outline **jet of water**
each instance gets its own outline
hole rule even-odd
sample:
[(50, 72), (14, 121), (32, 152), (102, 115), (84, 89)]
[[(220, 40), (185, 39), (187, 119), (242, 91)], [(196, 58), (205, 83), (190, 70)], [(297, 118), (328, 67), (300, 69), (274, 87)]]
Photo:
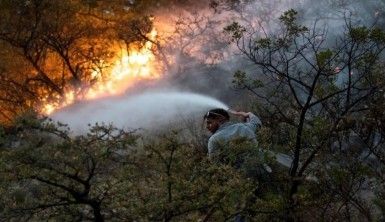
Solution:
[(117, 97), (112, 97), (85, 102), (74, 105), (58, 111), (50, 116), (53, 120), (68, 124), (72, 131), (76, 134), (83, 134), (87, 132), (89, 127), (88, 124), (92, 125), (96, 123), (112, 124), (118, 128), (133, 129), (160, 129), (168, 124), (177, 122), (178, 120), (195, 116), (202, 116), (208, 110), (212, 108), (222, 108), (228, 111), (229, 107), (227, 105), (212, 97), (194, 93), (169, 91), (169, 92), (160, 91), (158, 92), (145, 92), (140, 94)]

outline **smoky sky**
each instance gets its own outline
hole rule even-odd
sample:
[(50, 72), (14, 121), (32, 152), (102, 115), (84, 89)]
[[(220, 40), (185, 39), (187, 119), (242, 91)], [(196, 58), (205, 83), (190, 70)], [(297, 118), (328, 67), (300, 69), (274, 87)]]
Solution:
[[(227, 35), (223, 32), (223, 28), (235, 21), (243, 25), (249, 30), (261, 33), (266, 32), (273, 33), (280, 28), (278, 18), (285, 11), (292, 8), (298, 11), (299, 22), (305, 25), (311, 25), (316, 22), (328, 28), (328, 33), (337, 34), (343, 31), (342, 26), (346, 24), (344, 18), (349, 17), (356, 23), (361, 25), (384, 24), (384, 18), (385, 2), (378, 0), (339, 0), (335, 1), (329, 0), (322, 1), (308, 0), (264, 0), (252, 1), (227, 1), (237, 3), (229, 4), (219, 4), (216, 9), (210, 6), (210, 1), (190, 1), (185, 4), (176, 4), (172, 7), (167, 8), (161, 7), (153, 12), (161, 21), (158, 26), (166, 24), (173, 28), (177, 22), (186, 22), (185, 26), (179, 26), (180, 30), (170, 30), (176, 33), (167, 33), (170, 37), (165, 39), (162, 47), (163, 53), (174, 58), (174, 62), (169, 70), (163, 74), (164, 78), (145, 89), (138, 87), (131, 89), (122, 97), (104, 99), (100, 101), (76, 104), (61, 111), (56, 115), (57, 119), (65, 123), (69, 121), (74, 131), (84, 131), (88, 123), (103, 122), (108, 123), (112, 122), (119, 127), (137, 128), (146, 127), (155, 127), (177, 121), (174, 117), (181, 113), (185, 115), (196, 115), (198, 119), (210, 107), (204, 97), (196, 97), (183, 92), (191, 92), (205, 95), (223, 102), (231, 107), (236, 106), (246, 111), (252, 106), (248, 92), (244, 90), (235, 89), (232, 82), (234, 72), (238, 70), (255, 71), (256, 67), (245, 58), (241, 54), (235, 45), (230, 43)], [(159, 94), (171, 88), (175, 90), (172, 94)], [(159, 91), (157, 95), (149, 93), (154, 87)], [(205, 105), (199, 104), (200, 98)], [(184, 112), (175, 111), (179, 109)]]

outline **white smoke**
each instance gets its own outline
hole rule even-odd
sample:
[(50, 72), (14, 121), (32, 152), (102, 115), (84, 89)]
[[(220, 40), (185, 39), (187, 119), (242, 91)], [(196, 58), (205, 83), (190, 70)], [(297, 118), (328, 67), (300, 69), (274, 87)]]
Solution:
[[(256, 68), (249, 65), (246, 59), (239, 55), (239, 51), (233, 44), (229, 44), (223, 32), (223, 28), (235, 21), (246, 27), (248, 31), (258, 36), (273, 33), (280, 28), (278, 18), (286, 10), (293, 8), (299, 11), (298, 15), (301, 23), (308, 25), (320, 20), (329, 28), (329, 33), (341, 33), (341, 26), (345, 25), (344, 16), (349, 12), (358, 20), (371, 21), (364, 16), (375, 19), (382, 15), (385, 5), (381, 1), (373, 0), (358, 2), (353, 0), (335, 1), (295, 0), (273, 0), (243, 1), (235, 7), (230, 9), (224, 9), (220, 12), (214, 12), (208, 5), (208, 1), (202, 1), (190, 13), (188, 8), (181, 9), (171, 8), (167, 11), (161, 10), (155, 14), (162, 21), (167, 21), (158, 26), (170, 25), (164, 30), (160, 29), (159, 32), (170, 32), (169, 38), (164, 39), (163, 53), (174, 59), (174, 69), (177, 74), (171, 75), (172, 71), (168, 70), (170, 76), (174, 76), (176, 80), (168, 80), (170, 85), (194, 91), (203, 91), (207, 94), (222, 98), (231, 91), (232, 74), (238, 69), (246, 70)], [(176, 123), (177, 119), (197, 115), (201, 117), (205, 111), (213, 107), (228, 108), (223, 104), (212, 98), (197, 94), (159, 91), (154, 91), (133, 95), (128, 95), (121, 97), (113, 97), (77, 104), (62, 110), (52, 115), (53, 119), (68, 124), (75, 133), (85, 133), (88, 128), (87, 124), (102, 123), (111, 123), (120, 128), (160, 128), (171, 122)], [(238, 98), (232, 95), (225, 98), (233, 106), (234, 100)], [(211, 63), (218, 55), (218, 61)]]
[(227, 105), (213, 98), (203, 95), (185, 92), (167, 91), (152, 91), (134, 95), (129, 95), (118, 97), (112, 97), (90, 101), (68, 107), (55, 113), (51, 117), (52, 119), (68, 125), (74, 134), (83, 134), (87, 132), (90, 124), (93, 125), (97, 123), (112, 124), (118, 128), (131, 129), (159, 129), (170, 124), (174, 124), (182, 119), (187, 119), (194, 116), (198, 116), (202, 117), (207, 110), (214, 108), (219, 108), (228, 109)]

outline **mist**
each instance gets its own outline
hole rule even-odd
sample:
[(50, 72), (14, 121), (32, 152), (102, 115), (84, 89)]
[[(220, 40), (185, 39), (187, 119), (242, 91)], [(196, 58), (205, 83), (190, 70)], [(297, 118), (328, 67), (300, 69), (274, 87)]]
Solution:
[(127, 95), (116, 97), (112, 97), (79, 103), (61, 110), (51, 116), (52, 119), (68, 125), (74, 134), (84, 134), (88, 131), (89, 125), (100, 124), (111, 124), (116, 127), (129, 130), (136, 129), (154, 130), (163, 128), (168, 125), (185, 119), (198, 118), (202, 119), (205, 112), (212, 108), (219, 108), (228, 109), (227, 105), (216, 99), (204, 95), (193, 93), (172, 91), (172, 90), (162, 91), (149, 91), (138, 94)]

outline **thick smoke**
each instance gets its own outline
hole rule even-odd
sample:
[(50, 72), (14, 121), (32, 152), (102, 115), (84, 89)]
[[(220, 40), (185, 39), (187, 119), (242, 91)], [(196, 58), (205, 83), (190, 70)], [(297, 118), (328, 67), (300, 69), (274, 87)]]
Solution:
[[(196, 5), (167, 9), (177, 13), (172, 13), (166, 10), (160, 10), (158, 14), (159, 22), (158, 26), (161, 28), (165, 22), (173, 21), (179, 25), (169, 26), (168, 33), (176, 34), (167, 39), (170, 47), (165, 49), (176, 61), (173, 69), (169, 73), (171, 77), (168, 81), (173, 85), (177, 85), (181, 88), (186, 88), (193, 91), (200, 91), (226, 101), (232, 105), (243, 98), (242, 94), (232, 89), (232, 75), (238, 69), (253, 72), (255, 66), (242, 56), (234, 44), (229, 44), (229, 39), (223, 31), (224, 27), (235, 21), (246, 27), (248, 33), (254, 36), (262, 36), (274, 33), (282, 27), (278, 20), (284, 11), (292, 8), (298, 11), (298, 21), (311, 28), (316, 22), (318, 29), (327, 29), (328, 39), (326, 47), (334, 45), (336, 39), (332, 36), (342, 34), (347, 18), (351, 18), (354, 25), (365, 25), (370, 26), (375, 23), (381, 27), (384, 21), (385, 3), (379, 0), (358, 1), (354, 0), (321, 1), (317, 0), (254, 0), (226, 1), (217, 0), (218, 4), (216, 8), (210, 7), (207, 0), (205, 5), (202, 1), (197, 1)], [(219, 4), (225, 2), (229, 4)]]
[[(197, 92), (224, 101), (232, 107), (236, 106), (246, 110), (250, 104), (245, 91), (237, 91), (233, 89), (232, 84), (233, 73), (237, 70), (245, 70), (252, 73), (255, 67), (242, 56), (234, 45), (229, 43), (229, 39), (223, 31), (224, 27), (235, 21), (245, 26), (249, 32), (259, 35), (266, 33), (273, 33), (281, 27), (278, 18), (285, 11), (292, 8), (298, 11), (299, 21), (306, 25), (311, 26), (316, 22), (328, 28), (328, 33), (341, 33), (341, 27), (345, 25), (345, 18), (350, 17), (355, 22), (370, 26), (373, 23), (384, 24), (384, 15), (385, 3), (379, 0), (358, 1), (354, 0), (325, 1), (313, 0), (247, 0), (243, 1), (226, 1), (230, 4), (212, 4), (208, 1), (189, 1), (190, 3), (168, 8), (161, 8), (153, 12), (155, 19), (155, 24), (161, 37), (162, 47), (159, 54), (161, 59), (168, 64), (164, 79), (156, 84), (158, 88), (176, 88), (181, 91)], [(224, 105), (205, 97), (187, 93), (143, 92), (135, 95), (135, 90), (140, 91), (136, 88), (126, 96), (115, 98), (107, 98), (100, 100), (76, 104), (57, 113), (53, 116), (55, 120), (59, 120), (70, 125), (74, 132), (78, 133), (85, 132), (87, 128), (87, 123), (103, 122), (107, 124), (112, 123), (118, 127), (127, 128), (152, 128), (157, 129), (172, 122), (177, 122), (179, 118), (194, 115), (200, 116), (208, 109), (215, 106), (224, 107)]]

